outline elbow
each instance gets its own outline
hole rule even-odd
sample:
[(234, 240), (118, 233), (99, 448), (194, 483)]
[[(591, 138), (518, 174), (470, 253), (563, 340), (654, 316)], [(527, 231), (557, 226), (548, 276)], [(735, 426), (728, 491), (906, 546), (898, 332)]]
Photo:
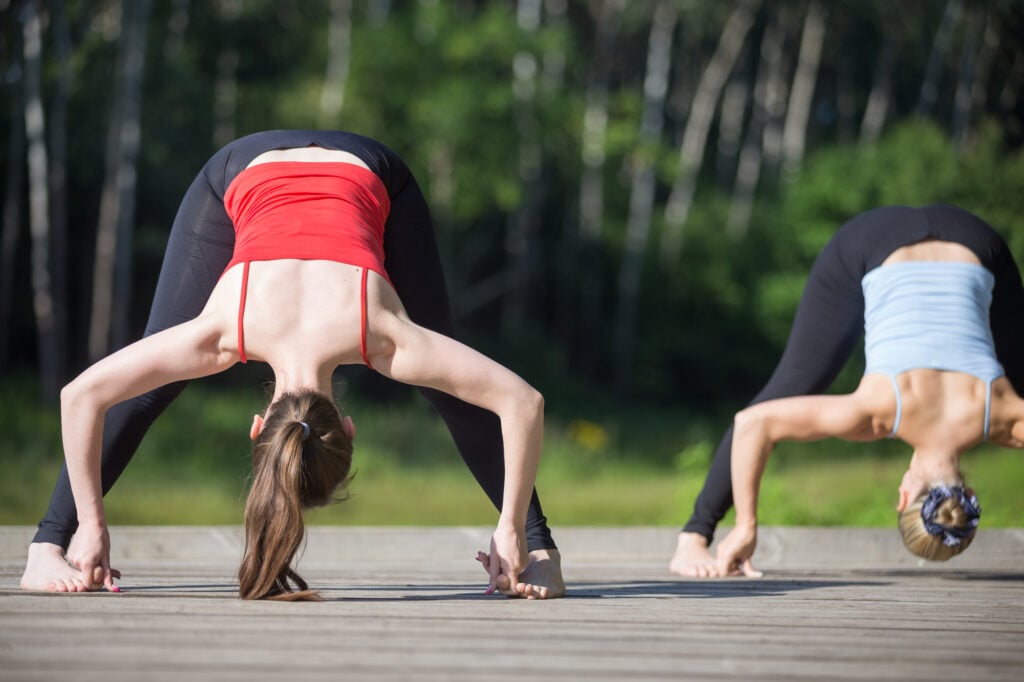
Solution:
[(516, 391), (514, 395), (510, 396), (511, 400), (506, 409), (511, 413), (532, 421), (542, 420), (545, 407), (545, 403), (543, 395), (538, 391), (524, 382), (522, 386), (521, 390)]
[(60, 405), (62, 413), (69, 413), (75, 405), (79, 403), (84, 394), (84, 390), (80, 376), (67, 384), (61, 389), (59, 397)]
[(526, 403), (532, 412), (539, 415), (543, 415), (545, 407), (545, 400), (542, 394), (531, 386), (527, 392)]
[(734, 418), (734, 439), (743, 438), (763, 432), (764, 421), (760, 413), (756, 406), (752, 406), (739, 411)]

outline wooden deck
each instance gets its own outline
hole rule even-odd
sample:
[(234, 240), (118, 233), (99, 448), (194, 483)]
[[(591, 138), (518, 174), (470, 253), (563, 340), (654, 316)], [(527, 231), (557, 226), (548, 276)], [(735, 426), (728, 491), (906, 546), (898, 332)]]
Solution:
[(902, 549), (895, 530), (770, 528), (763, 531), (759, 556), (764, 579), (676, 580), (665, 569), (676, 535), (672, 528), (581, 528), (557, 530), (570, 590), (568, 598), (549, 602), (528, 602), (483, 595), (487, 580), (472, 558), (489, 536), (484, 528), (313, 528), (300, 568), (326, 599), (323, 603), (290, 604), (241, 602), (232, 583), (242, 543), (238, 528), (114, 528), (114, 562), (124, 573), (122, 594), (53, 595), (20, 593), (17, 584), (31, 528), (0, 526), (0, 680), (175, 680), (598, 680), (741, 679), (1024, 680), (1024, 530), (983, 530), (968, 553), (946, 564), (922, 566)]

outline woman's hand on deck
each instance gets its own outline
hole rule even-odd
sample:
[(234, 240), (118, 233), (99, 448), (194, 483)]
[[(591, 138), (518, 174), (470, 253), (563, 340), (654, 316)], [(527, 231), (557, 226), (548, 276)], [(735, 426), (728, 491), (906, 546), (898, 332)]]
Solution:
[(73, 541), (69, 547), (66, 557), (67, 561), (81, 571), (83, 581), (88, 589), (99, 589), (104, 588), (112, 592), (121, 591), (113, 582), (114, 577), (120, 576), (110, 568), (110, 540), (108, 528), (105, 524), (80, 524)]

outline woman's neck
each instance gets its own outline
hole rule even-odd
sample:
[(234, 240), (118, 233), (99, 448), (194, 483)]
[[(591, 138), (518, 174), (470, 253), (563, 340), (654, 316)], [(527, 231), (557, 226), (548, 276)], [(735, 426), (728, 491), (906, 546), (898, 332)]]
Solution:
[(333, 386), (332, 382), (333, 368), (316, 367), (296, 365), (288, 368), (273, 367), (275, 378), (274, 394), (273, 399), (275, 400), (285, 393), (292, 393), (308, 389), (312, 389), (333, 397)]

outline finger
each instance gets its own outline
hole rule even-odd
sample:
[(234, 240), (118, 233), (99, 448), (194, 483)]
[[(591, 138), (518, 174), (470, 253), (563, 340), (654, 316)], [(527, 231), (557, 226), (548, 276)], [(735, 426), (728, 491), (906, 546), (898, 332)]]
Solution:
[(750, 559), (748, 559), (743, 562), (741, 569), (742, 568), (743, 575), (750, 578), (759, 578), (763, 577), (763, 572), (758, 570), (754, 568)]
[(496, 578), (495, 586), (497, 591), (507, 596), (516, 596), (515, 583), (511, 582), (506, 574), (499, 574)]
[(91, 561), (84, 562), (78, 567), (82, 575), (82, 583), (88, 588), (92, 587), (96, 570), (101, 570), (97, 565)]
[(489, 595), (494, 593), (497, 589), (497, 582), (500, 571), (500, 562), (496, 556), (488, 556), (484, 565), (489, 577), (489, 583), (485, 594)]
[[(102, 580), (102, 584), (105, 589), (110, 592), (120, 592), (120, 588), (113, 583), (113, 577), (112, 572), (108, 564), (104, 562), (102, 569), (103, 576)], [(101, 581), (95, 581), (98, 583)]]

